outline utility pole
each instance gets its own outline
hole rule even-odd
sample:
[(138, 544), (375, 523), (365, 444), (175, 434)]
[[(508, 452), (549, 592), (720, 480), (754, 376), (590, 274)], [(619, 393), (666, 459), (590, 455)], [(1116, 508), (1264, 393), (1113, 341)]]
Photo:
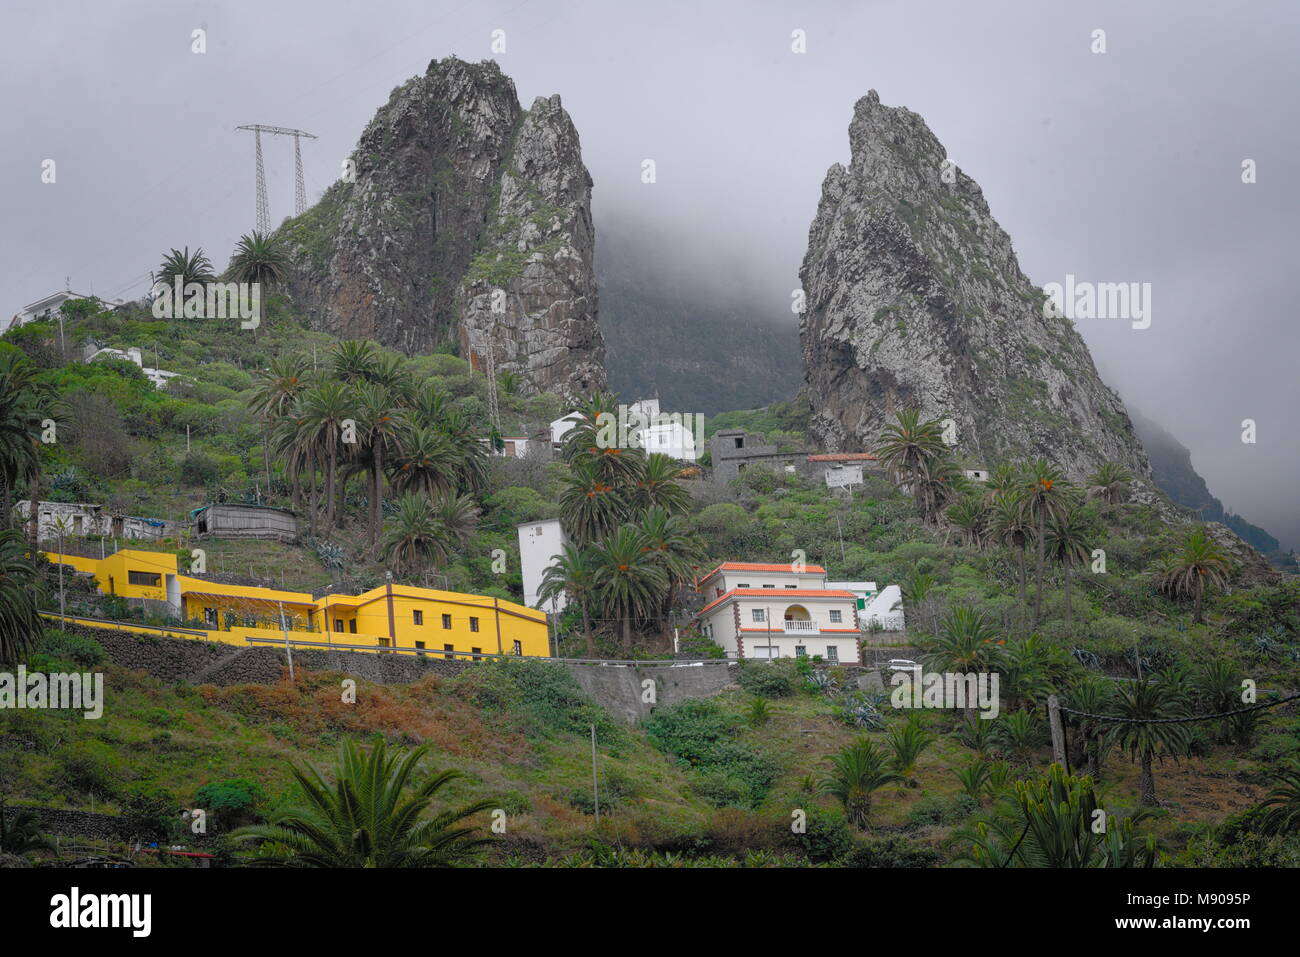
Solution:
[(283, 601), (278, 602), (280, 622), (284, 638), (291, 683), (295, 681), (294, 674), (294, 667), (292, 655), (292, 649), (284, 616)]
[(600, 820), (597, 766), (596, 733), (594, 722), (590, 727), (591, 731), (592, 764), (593, 776), (593, 800), (595, 811), (595, 822), (598, 829)]
[(1061, 719), (1059, 701), (1056, 695), (1052, 694), (1047, 699), (1053, 758), (1054, 763), (1059, 763), (1064, 771), (1067, 764), (1063, 729)]

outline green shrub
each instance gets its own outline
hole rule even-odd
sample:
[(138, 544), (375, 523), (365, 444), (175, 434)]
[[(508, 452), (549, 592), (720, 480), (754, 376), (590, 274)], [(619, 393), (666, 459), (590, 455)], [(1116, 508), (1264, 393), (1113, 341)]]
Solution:
[(766, 698), (790, 697), (799, 686), (796, 659), (780, 659), (767, 662), (748, 660), (742, 661), (739, 670), (738, 682), (743, 689), (751, 694)]
[(229, 830), (251, 823), (256, 819), (255, 808), (263, 798), (263, 793), (255, 782), (240, 778), (206, 784), (197, 789), (194, 796), (195, 807), (206, 811), (211, 821), (223, 830)]
[(673, 755), (696, 772), (693, 783), (700, 794), (716, 806), (755, 807), (761, 802), (778, 771), (771, 761), (752, 747), (734, 740), (740, 724), (725, 714), (717, 703), (708, 699), (690, 699), (658, 710), (645, 723), (647, 737), (657, 748)]

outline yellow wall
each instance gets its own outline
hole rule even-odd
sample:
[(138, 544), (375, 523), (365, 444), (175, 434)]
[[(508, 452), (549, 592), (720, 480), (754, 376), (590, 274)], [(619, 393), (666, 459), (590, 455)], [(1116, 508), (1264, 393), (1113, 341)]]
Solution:
[[(175, 576), (180, 591), (183, 617), (203, 622), (206, 608), (217, 608), (218, 627), (202, 629), (210, 639), (244, 645), (247, 637), (280, 637), (279, 609), (282, 602), (291, 640), (412, 649), (421, 641), (429, 654), (463, 653), (512, 654), (517, 646), (524, 656), (549, 656), (550, 646), (545, 613), (508, 601), (482, 596), (393, 584), (391, 603), (393, 621), (389, 621), (390, 598), (385, 585), (356, 596), (330, 595), (315, 600), (310, 594), (276, 589), (224, 584), (178, 573), (177, 557), (171, 553), (124, 550), (100, 560), (64, 555), (63, 563), (94, 576), (101, 590), (132, 598), (166, 599), (168, 575)], [(158, 586), (130, 583), (130, 571), (159, 574)], [(235, 613), (236, 623), (227, 630), (226, 612)], [(259, 619), (254, 627), (243, 624), (248, 616)], [(443, 625), (443, 615), (450, 616), (450, 628)], [(47, 554), (52, 561), (59, 561), (57, 554)], [(423, 617), (417, 625), (416, 611)]]

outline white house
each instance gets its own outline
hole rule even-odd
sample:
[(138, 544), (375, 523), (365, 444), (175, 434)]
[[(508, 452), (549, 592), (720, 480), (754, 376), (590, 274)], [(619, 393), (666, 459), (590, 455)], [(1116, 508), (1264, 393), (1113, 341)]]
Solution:
[(575, 411), (555, 420), (550, 423), (551, 441), (557, 452), (565, 436), (570, 431), (577, 425), (579, 413)]
[(532, 608), (541, 608), (548, 612), (557, 613), (563, 610), (567, 603), (567, 596), (561, 594), (542, 605), (539, 596), (544, 574), (561, 552), (568, 540), (558, 519), (521, 523), (517, 528), (519, 542), (521, 575), (523, 582), (525, 605)]
[(989, 473), (987, 469), (979, 468), (969, 469), (964, 470), (965, 477), (973, 481), (986, 482), (989, 477)]
[(879, 593), (876, 582), (856, 581), (827, 581), (825, 585), (828, 589), (841, 590), (852, 592), (855, 596), (855, 604), (860, 613), (865, 611), (866, 607)]
[(138, 347), (131, 347), (126, 350), (111, 348), (101, 348), (95, 351), (87, 357), (87, 361), (92, 362), (102, 358), (126, 360), (137, 365), (157, 389), (165, 389), (169, 381), (177, 377), (179, 373), (144, 366), (142, 352)]
[(902, 631), (905, 627), (905, 621), (901, 588), (896, 585), (888, 585), (866, 605), (861, 614), (863, 625), (867, 629), (874, 625), (885, 631)]
[(831, 663), (859, 664), (859, 628), (855, 594), (849, 590), (828, 588), (822, 566), (726, 562), (699, 580), (696, 588), (706, 596), (706, 604), (695, 618), (700, 631), (722, 647), (729, 657), (765, 659), (819, 655)]
[[(188, 528), (188, 523), (116, 514), (99, 504), (40, 501), (38, 505), (38, 539), (43, 542), (56, 542), (60, 536), (98, 536), (140, 540), (154, 540), (182, 535)], [(20, 524), (30, 522), (30, 500), (20, 500), (15, 505), (15, 513)]]
[(528, 454), (532, 440), (524, 436), (502, 436), (503, 447), (499, 450), (493, 449), (492, 454), (503, 457), (520, 458), (525, 458)]
[(5, 331), (9, 331), (20, 327), (30, 322), (53, 317), (64, 303), (70, 300), (86, 299), (91, 297), (69, 291), (61, 291), (44, 297), (25, 306), (12, 317)]

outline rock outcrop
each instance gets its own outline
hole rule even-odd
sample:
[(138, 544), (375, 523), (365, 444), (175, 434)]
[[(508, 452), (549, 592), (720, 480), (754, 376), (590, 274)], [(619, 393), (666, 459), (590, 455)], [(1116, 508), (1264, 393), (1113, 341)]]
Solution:
[(944, 149), (920, 116), (903, 108), (884, 107), (874, 90), (857, 102), (850, 127), (851, 163), (829, 169), (800, 274), (807, 302), (800, 329), (806, 383), (813, 411), (812, 431), (832, 450), (871, 449), (897, 409), (919, 407), (927, 417), (954, 420), (958, 452), (975, 464), (1042, 455), (1077, 478), (1106, 461), (1122, 462), (1148, 481), (1151, 469), (1120, 398), (1101, 381), (1085, 344), (1069, 320), (1044, 316), (1044, 295), (1021, 271), (1009, 238), (993, 218), (978, 185), (948, 161)]
[(605, 387), (604, 345), (598, 328), (590, 177), (582, 161), (577, 133), (558, 96), (537, 99), (528, 111), (520, 107), (513, 82), (490, 60), (475, 65), (449, 58), (431, 62), (426, 73), (396, 89), (362, 134), (351, 159), (356, 171), (332, 185), (315, 207), (281, 227), (292, 253), (291, 294), (314, 326), (345, 338), (369, 338), (412, 355), (455, 346), (460, 355), (485, 368), (489, 349), (498, 374), (514, 373), (522, 392), (555, 391), (578, 397)]

